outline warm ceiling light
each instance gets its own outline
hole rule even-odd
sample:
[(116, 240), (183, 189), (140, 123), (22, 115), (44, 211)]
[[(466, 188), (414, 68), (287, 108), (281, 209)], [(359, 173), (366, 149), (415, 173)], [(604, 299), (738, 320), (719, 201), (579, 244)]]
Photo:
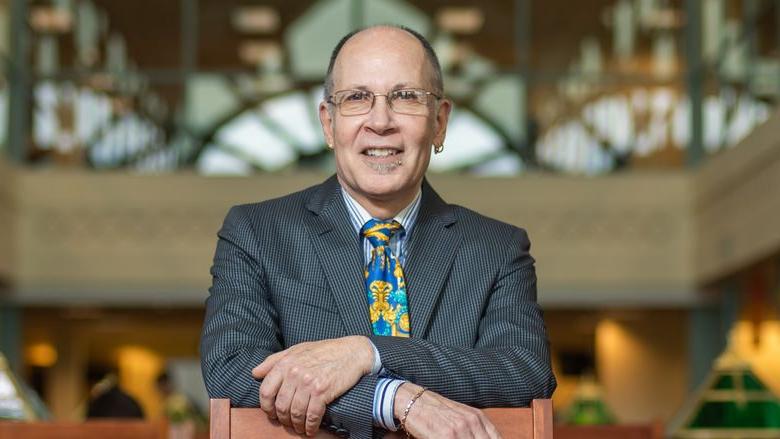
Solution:
[(36, 32), (43, 33), (66, 33), (72, 31), (73, 17), (69, 10), (50, 6), (41, 6), (32, 8), (30, 12), (30, 25)]
[(50, 367), (56, 364), (58, 355), (56, 350), (50, 343), (41, 342), (28, 346), (25, 353), (25, 358), (27, 363), (32, 366), (39, 367)]
[(446, 7), (439, 10), (436, 16), (436, 22), (441, 29), (454, 33), (461, 34), (474, 34), (481, 30), (484, 23), (484, 16), (481, 10), (476, 7)]
[(256, 65), (267, 59), (274, 57), (280, 57), (282, 52), (280, 45), (276, 42), (272, 41), (262, 41), (256, 40), (254, 41), (245, 41), (239, 44), (238, 49), (238, 53), (239, 57), (245, 64)]
[(279, 28), (280, 22), (280, 18), (278, 12), (271, 7), (265, 6), (246, 6), (237, 8), (233, 11), (231, 19), (232, 25), (238, 32), (247, 33), (270, 33), (274, 32)]

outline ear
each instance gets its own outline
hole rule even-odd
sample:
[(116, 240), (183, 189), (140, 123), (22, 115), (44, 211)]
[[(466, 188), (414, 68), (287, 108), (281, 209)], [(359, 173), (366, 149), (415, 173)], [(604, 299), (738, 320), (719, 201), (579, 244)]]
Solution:
[(433, 140), (433, 145), (439, 145), (443, 144), (446, 136), (446, 131), (449, 118), (452, 108), (452, 102), (448, 99), (444, 98), (439, 101), (435, 122), (434, 129), (435, 134)]
[(333, 118), (330, 109), (329, 105), (326, 101), (321, 101), (319, 105), (319, 117), (321, 125), (326, 142), (331, 148), (335, 145), (333, 129)]

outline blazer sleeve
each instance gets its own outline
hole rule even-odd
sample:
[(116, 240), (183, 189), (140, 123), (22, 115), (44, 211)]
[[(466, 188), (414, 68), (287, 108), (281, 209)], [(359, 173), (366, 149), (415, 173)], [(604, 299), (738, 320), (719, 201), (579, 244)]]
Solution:
[(380, 353), (383, 366), (393, 374), (437, 392), (450, 399), (475, 407), (501, 407), (528, 406), (533, 398), (550, 398), (556, 386), (556, 381), (551, 369), (549, 347), (541, 311), (536, 302), (536, 278), (533, 259), (528, 252), (530, 243), (524, 230), (515, 227), (505, 250), (506, 255), (500, 268), (479, 324), (479, 335), (474, 348), (444, 346), (421, 338), (371, 337)]
[[(243, 208), (239, 206), (230, 210), (218, 235), (218, 241), (211, 270), (212, 283), (206, 303), (206, 311), (200, 346), (202, 372), (207, 391), (211, 398), (229, 398), (233, 407), (259, 407), (259, 384), (251, 375), (251, 370), (272, 353), (283, 350), (283, 339), (278, 323), (278, 315), (269, 295), (266, 273), (259, 258), (260, 244), (251, 222)], [(376, 380), (375, 376), (365, 376), (350, 390), (329, 405), (326, 412), (326, 428), (337, 433), (350, 433), (351, 437), (371, 437), (372, 427), (371, 409)]]

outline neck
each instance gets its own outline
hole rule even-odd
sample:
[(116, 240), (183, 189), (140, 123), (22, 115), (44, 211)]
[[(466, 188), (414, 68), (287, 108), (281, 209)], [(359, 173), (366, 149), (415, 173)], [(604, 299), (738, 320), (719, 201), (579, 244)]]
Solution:
[(394, 218), (398, 213), (409, 205), (414, 199), (417, 194), (416, 191), (391, 198), (374, 198), (361, 195), (354, 192), (348, 186), (341, 184), (342, 188), (374, 218), (385, 220)]

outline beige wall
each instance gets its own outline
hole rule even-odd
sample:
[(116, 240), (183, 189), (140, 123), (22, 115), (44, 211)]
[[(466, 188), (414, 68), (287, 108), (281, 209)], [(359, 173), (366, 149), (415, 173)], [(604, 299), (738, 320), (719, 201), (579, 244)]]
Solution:
[(702, 281), (710, 281), (745, 267), (759, 259), (777, 252), (780, 246), (780, 111), (757, 129), (740, 145), (709, 160), (695, 176), (696, 205), (695, 210), (696, 224), (699, 230), (695, 255), (696, 265), (696, 277)]
[(691, 214), (692, 194), (686, 174), (676, 172), (658, 173), (635, 172), (597, 178), (533, 175), (510, 179), (434, 178), (436, 186), (450, 202), (459, 203), (483, 213), (526, 228), (532, 240), (532, 254), (536, 257), (542, 300), (549, 304), (579, 305), (609, 303), (614, 306), (648, 303), (676, 304), (692, 302), (695, 280), (692, 275), (693, 219)]
[[(780, 120), (780, 112), (739, 146), (710, 159), (698, 172), (633, 172), (595, 178), (532, 174), (517, 178), (480, 178), (451, 175), (430, 177), (433, 184), (446, 199), (529, 229), (533, 254), (537, 258), (541, 302), (546, 305), (583, 306), (606, 303), (612, 306), (649, 305), (687, 305), (697, 300), (697, 287), (780, 249), (780, 195), (780, 147), (775, 132)], [(321, 181), (326, 175), (287, 173), (239, 178), (211, 178), (185, 173), (154, 176), (80, 170), (10, 170), (0, 163), (0, 267), (0, 275), (13, 282), (16, 299), (26, 303), (72, 303), (98, 301), (105, 303), (201, 303), (210, 280), (208, 272), (215, 243), (215, 234), (229, 206), (279, 196)]]
[[(81, 302), (88, 301), (201, 303), (210, 280), (208, 273), (216, 239), (215, 234), (230, 205), (276, 197), (321, 181), (326, 175), (297, 174), (263, 175), (247, 178), (210, 178), (189, 174), (143, 176), (118, 173), (25, 170), (17, 177), (15, 193), (21, 194), (16, 215), (19, 227), (14, 236), (17, 245), (15, 277), (18, 298), (26, 302)], [(527, 228), (532, 240), (532, 251), (538, 262), (542, 303), (571, 305), (608, 302), (614, 305), (644, 303), (687, 303), (693, 300), (691, 191), (684, 174), (636, 174), (596, 178), (573, 178), (539, 175), (508, 179), (484, 179), (455, 176), (434, 176), (432, 182), (445, 199)]]
[(553, 352), (553, 367), (559, 384), (553, 397), (558, 416), (564, 416), (581, 381), (581, 376), (563, 374), (559, 356), (562, 352), (576, 352), (593, 355), (595, 372), (601, 386), (600, 390), (610, 410), (621, 423), (648, 423), (656, 421), (668, 421), (679, 410), (688, 394), (688, 345), (689, 335), (688, 314), (686, 310), (652, 309), (645, 308), (629, 309), (617, 310), (592, 309), (588, 310), (552, 310), (544, 313)]
[(606, 401), (620, 423), (647, 423), (656, 420), (667, 421), (680, 409), (687, 395), (688, 384), (687, 349), (687, 320), (674, 312), (653, 312), (651, 318), (622, 318), (606, 319), (600, 322), (596, 329), (596, 360), (599, 380), (603, 387)]

